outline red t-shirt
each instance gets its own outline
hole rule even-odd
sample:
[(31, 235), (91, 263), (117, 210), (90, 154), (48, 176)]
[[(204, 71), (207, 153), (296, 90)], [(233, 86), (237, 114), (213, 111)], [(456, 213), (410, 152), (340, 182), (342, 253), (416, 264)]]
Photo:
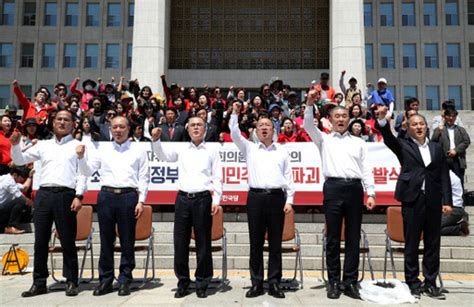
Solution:
[(11, 144), (9, 138), (5, 135), (3, 131), (0, 131), (0, 164), (3, 165), (7, 165), (12, 161), (10, 152), (11, 148)]

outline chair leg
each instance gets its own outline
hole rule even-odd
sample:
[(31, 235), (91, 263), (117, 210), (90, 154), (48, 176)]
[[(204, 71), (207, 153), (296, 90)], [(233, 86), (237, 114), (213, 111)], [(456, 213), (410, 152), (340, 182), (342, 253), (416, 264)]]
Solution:
[(227, 256), (227, 242), (226, 229), (224, 229), (224, 235), (222, 239), (223, 245), (223, 272), (222, 277), (223, 283), (226, 283), (227, 281), (228, 261)]
[(322, 267), (321, 271), (323, 282), (326, 284), (328, 282), (326, 278), (325, 277), (325, 270), (326, 272), (325, 263), (326, 245), (326, 238), (323, 232), (323, 236), (322, 253)]
[(365, 263), (366, 253), (364, 253), (366, 252), (362, 253), (362, 270), (361, 279), (360, 277), (359, 282), (363, 281), (365, 276)]
[(300, 278), (300, 289), (303, 289), (303, 281), (304, 283), (303, 276), (303, 266), (301, 252), (301, 248), (300, 246), (300, 251), (298, 253), (299, 264)]
[(81, 266), (79, 276), (78, 283), (81, 283), (83, 279), (83, 275), (86, 259), (87, 258), (88, 246), (89, 243), (87, 241), (86, 244), (84, 248), (84, 251), (81, 263)]
[(392, 274), (394, 279), (398, 278), (396, 276), (396, 272), (394, 260), (393, 251), (391, 247), (390, 248), (389, 253), (390, 251), (390, 257), (392, 269)]
[(91, 263), (91, 277), (90, 279), (91, 281), (94, 280), (95, 275), (94, 274), (94, 258), (93, 247), (93, 243), (91, 239), (90, 247), (90, 251), (91, 251), (90, 255)]
[(50, 252), (51, 269), (51, 275), (52, 279), (57, 283), (58, 283), (62, 282), (56, 278), (55, 274), (54, 257), (54, 253), (52, 252)]

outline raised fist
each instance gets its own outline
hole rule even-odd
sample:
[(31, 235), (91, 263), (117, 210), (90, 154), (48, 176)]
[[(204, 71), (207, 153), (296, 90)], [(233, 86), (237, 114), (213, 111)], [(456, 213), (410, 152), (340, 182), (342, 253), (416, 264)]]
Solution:
[(233, 105), (233, 114), (235, 114), (239, 115), (241, 111), (242, 107), (242, 104), (239, 102), (234, 102)]
[(85, 151), (85, 145), (81, 145), (83, 144), (76, 146), (76, 152), (78, 159), (82, 159), (84, 157)]
[(157, 128), (153, 128), (151, 134), (153, 143), (154, 142), (155, 142), (159, 140), (162, 132), (162, 128), (158, 127)]
[(13, 146), (19, 144), (21, 139), (21, 134), (19, 132), (15, 131), (15, 133), (14, 131), (10, 137), (10, 141)]

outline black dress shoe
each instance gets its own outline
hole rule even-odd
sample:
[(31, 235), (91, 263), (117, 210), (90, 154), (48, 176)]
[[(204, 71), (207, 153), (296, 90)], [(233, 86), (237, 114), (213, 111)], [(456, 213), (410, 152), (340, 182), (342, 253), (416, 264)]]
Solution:
[(445, 294), (442, 293), (441, 289), (436, 287), (432, 285), (424, 284), (423, 288), (422, 289), (422, 293), (431, 298), (441, 300), (445, 300), (446, 298)]
[(182, 298), (190, 294), (189, 290), (187, 289), (189, 288), (183, 288), (185, 287), (180, 288), (180, 286), (175, 293), (174, 297), (177, 298)]
[(206, 298), (207, 296), (207, 294), (206, 289), (197, 289), (196, 292), (197, 297), (200, 298)]
[(417, 287), (410, 288), (411, 295), (417, 299), (420, 299), (421, 297), (421, 289), (419, 286)]
[(341, 294), (340, 285), (337, 283), (332, 283), (328, 285), (327, 294), (327, 298), (332, 299), (339, 299)]
[(252, 298), (260, 296), (264, 294), (263, 288), (262, 286), (254, 285), (247, 291), (246, 296), (248, 298)]
[(39, 295), (46, 294), (47, 293), (47, 289), (46, 285), (37, 285), (33, 284), (29, 290), (22, 293), (21, 297), (31, 297)]
[(79, 292), (77, 287), (76, 284), (70, 281), (69, 280), (66, 284), (66, 287), (65, 292), (66, 296), (77, 296)]
[(357, 283), (352, 283), (344, 287), (344, 293), (345, 295), (355, 299), (361, 299)]
[(130, 295), (131, 291), (130, 290), (130, 283), (128, 282), (122, 282), (121, 284), (120, 282), (118, 293), (119, 296), (126, 296)]
[(112, 292), (113, 290), (113, 288), (112, 284), (101, 283), (94, 289), (93, 293), (93, 296), (101, 296)]
[(285, 294), (284, 293), (281, 289), (278, 284), (274, 283), (273, 283), (269, 285), (269, 295), (270, 295), (276, 298), (285, 298)]

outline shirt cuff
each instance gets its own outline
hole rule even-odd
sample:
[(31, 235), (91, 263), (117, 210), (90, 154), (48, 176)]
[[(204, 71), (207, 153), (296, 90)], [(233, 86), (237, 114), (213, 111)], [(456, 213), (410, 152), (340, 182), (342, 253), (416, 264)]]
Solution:
[(217, 193), (213, 193), (212, 198), (212, 203), (217, 205), (221, 205), (220, 204), (221, 197), (217, 195), (215, 194)]
[(367, 195), (375, 195), (375, 190), (374, 186), (369, 186), (371, 187), (367, 187)]
[(287, 196), (285, 205), (286, 203), (293, 204), (294, 204), (294, 196)]

